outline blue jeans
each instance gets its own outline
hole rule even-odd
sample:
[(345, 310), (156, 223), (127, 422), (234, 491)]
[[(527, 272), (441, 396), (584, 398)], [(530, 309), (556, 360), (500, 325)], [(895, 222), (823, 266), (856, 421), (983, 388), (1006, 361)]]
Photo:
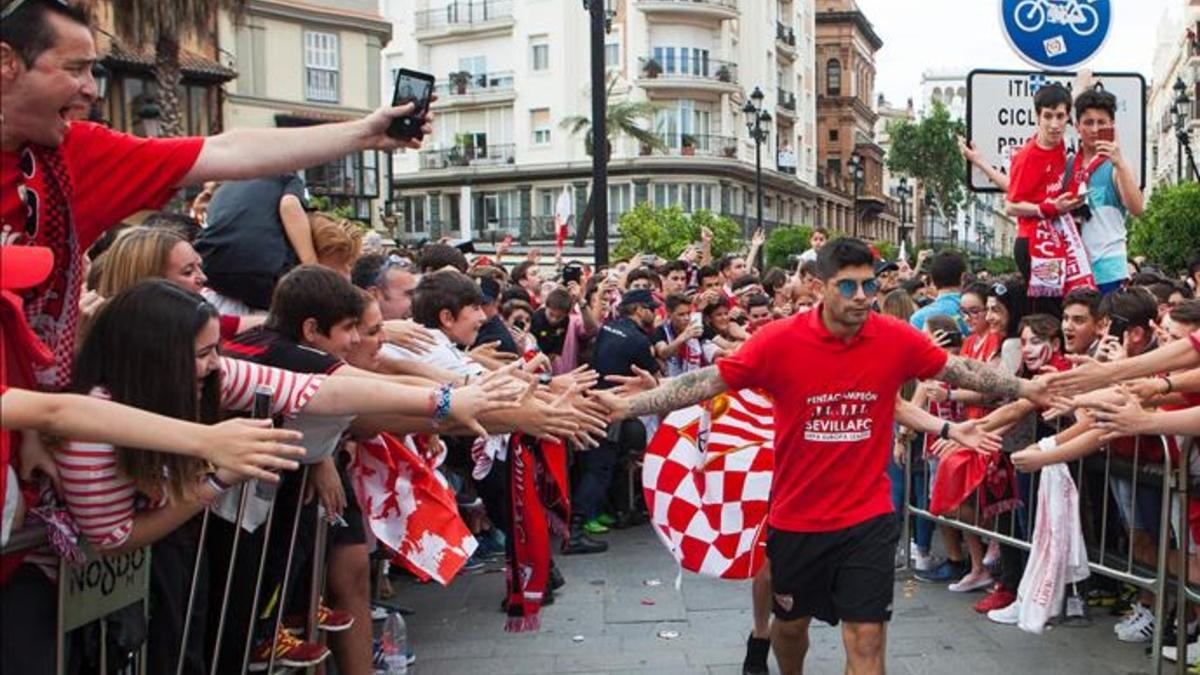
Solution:
[[(912, 464), (912, 472), (911, 476), (913, 504), (923, 509), (929, 509), (929, 484), (928, 465), (912, 447), (919, 447), (922, 437), (918, 435), (910, 447), (909, 460)], [(891, 481), (893, 506), (897, 513), (902, 515), (904, 507), (904, 467), (896, 463), (893, 456), (888, 465), (888, 476)], [(913, 538), (920, 550), (927, 552), (930, 548), (934, 531), (934, 523), (924, 518), (914, 518)]]

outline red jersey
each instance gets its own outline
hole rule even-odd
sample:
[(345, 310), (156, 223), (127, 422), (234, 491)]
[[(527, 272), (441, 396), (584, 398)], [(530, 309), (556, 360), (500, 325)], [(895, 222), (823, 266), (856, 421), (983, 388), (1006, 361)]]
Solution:
[[(1038, 145), (1035, 134), (1012, 158), (1009, 173), (1010, 182), (1006, 198), (1010, 202), (1025, 202), (1038, 204), (1061, 193), (1066, 169), (1066, 151), (1063, 143), (1049, 150)], [(1020, 217), (1018, 221), (1018, 238), (1031, 238), (1041, 218), (1034, 217)]]
[(755, 333), (734, 355), (716, 361), (722, 378), (730, 389), (761, 388), (774, 399), (776, 439), (775, 466), (769, 521), (770, 527), (793, 532), (822, 532), (848, 528), (893, 510), (886, 468), (890, 454), (896, 399), (902, 384), (913, 378), (930, 379), (943, 369), (949, 356), (924, 334), (903, 321), (873, 313), (849, 342), (829, 333), (818, 310), (771, 322)]
[[(56, 364), (37, 373), (39, 383), (49, 386), (65, 383), (69, 378), (70, 361), (73, 356), (82, 267), (76, 261), (102, 233), (138, 211), (162, 207), (193, 166), (204, 143), (204, 138), (148, 139), (116, 132), (95, 123), (73, 122), (58, 151), (74, 192), (70, 204), (51, 203), (49, 171), (28, 147), (14, 152), (0, 152), (0, 241), (5, 244), (41, 245), (66, 254), (56, 257), (53, 271), (44, 283), (25, 293), (25, 303), (31, 324), (56, 357)], [(69, 208), (71, 229), (65, 234), (69, 241), (51, 241), (48, 225), (54, 210)]]

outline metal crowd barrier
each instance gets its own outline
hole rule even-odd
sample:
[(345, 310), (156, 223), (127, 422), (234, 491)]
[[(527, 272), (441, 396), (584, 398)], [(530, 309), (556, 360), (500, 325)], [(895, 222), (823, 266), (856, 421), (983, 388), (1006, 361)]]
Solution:
[[(1165, 626), (1167, 593), (1176, 591), (1178, 626), (1186, 626), (1186, 602), (1200, 603), (1200, 587), (1172, 582), (1168, 573), (1172, 529), (1171, 506), (1173, 498), (1178, 498), (1182, 524), (1178, 557), (1180, 568), (1186, 575), (1188, 542), (1187, 516), (1188, 470), (1187, 455), (1183, 453), (1178, 467), (1173, 465), (1167, 437), (1159, 436), (1164, 451), (1162, 463), (1143, 463), (1140, 437), (1135, 441), (1132, 461), (1126, 461), (1113, 457), (1108, 448), (1074, 463), (1073, 478), (1080, 495), (1080, 518), (1085, 519), (1086, 472), (1103, 473), (1100, 519), (1098, 533), (1099, 541), (1088, 540), (1088, 566), (1093, 572), (1153, 593), (1155, 626), (1151, 644), (1151, 669), (1157, 675), (1163, 672), (1162, 644)], [(1131, 529), (1125, 528), (1129, 537), (1125, 553), (1109, 550), (1108, 523), (1111, 508), (1110, 493), (1114, 467), (1129, 469), (1131, 488), (1131, 521), (1137, 523), (1138, 485), (1161, 485), (1162, 492), (1156, 562), (1152, 567), (1135, 562)], [(934, 515), (923, 505), (913, 504), (913, 460), (904, 464), (904, 515), (902, 523), (902, 538), (906, 569), (911, 569), (909, 550), (913, 518), (921, 518), (1026, 551), (1031, 550), (1040, 472), (1029, 473), (1028, 503), (1023, 503), (1012, 512), (1007, 533), (999, 529), (999, 514), (991, 518), (990, 528), (980, 515), (976, 504), (976, 523), (967, 522), (955, 517)], [(1187, 669), (1185, 655), (1187, 630), (1179, 630), (1177, 672), (1182, 675)], [(929, 485), (925, 493), (927, 501), (932, 498), (933, 471), (926, 474)], [(1023, 536), (1018, 526), (1018, 512), (1024, 512), (1025, 526)], [(1085, 541), (1090, 534), (1085, 526)]]

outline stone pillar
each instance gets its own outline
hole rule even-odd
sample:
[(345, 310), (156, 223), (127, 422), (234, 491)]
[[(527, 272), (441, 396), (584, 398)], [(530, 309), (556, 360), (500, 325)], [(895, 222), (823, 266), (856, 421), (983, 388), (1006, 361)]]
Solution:
[(531, 185), (518, 185), (517, 187), (519, 194), (519, 242), (523, 245), (527, 245), (531, 237), (532, 227), (532, 189)]
[[(584, 214), (587, 208), (589, 195), (588, 191), (589, 181), (577, 181), (572, 183), (575, 190), (575, 200), (574, 219), (576, 232), (578, 232), (581, 225)], [(593, 225), (591, 230), (594, 236), (595, 229), (594, 226), (599, 214), (593, 213)]]
[(429, 225), (428, 232), (430, 239), (435, 241), (442, 236), (443, 227), (441, 211), (442, 211), (441, 193), (438, 191), (432, 191), (428, 193), (429, 201), (429, 211), (428, 219)]

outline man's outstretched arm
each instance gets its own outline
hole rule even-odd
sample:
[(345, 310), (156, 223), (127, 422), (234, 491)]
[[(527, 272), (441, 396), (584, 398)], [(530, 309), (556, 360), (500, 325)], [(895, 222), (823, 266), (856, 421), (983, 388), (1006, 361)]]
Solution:
[(953, 386), (979, 392), (1003, 395), (1010, 398), (1025, 398), (1041, 406), (1048, 406), (1050, 398), (1044, 381), (1034, 381), (1022, 379), (990, 366), (982, 362), (951, 355), (943, 369), (935, 378)]
[(693, 405), (728, 390), (716, 366), (709, 366), (704, 368), (665, 380), (658, 386), (629, 397), (618, 397), (606, 392), (597, 392), (612, 412), (612, 416), (616, 419), (663, 413)]

